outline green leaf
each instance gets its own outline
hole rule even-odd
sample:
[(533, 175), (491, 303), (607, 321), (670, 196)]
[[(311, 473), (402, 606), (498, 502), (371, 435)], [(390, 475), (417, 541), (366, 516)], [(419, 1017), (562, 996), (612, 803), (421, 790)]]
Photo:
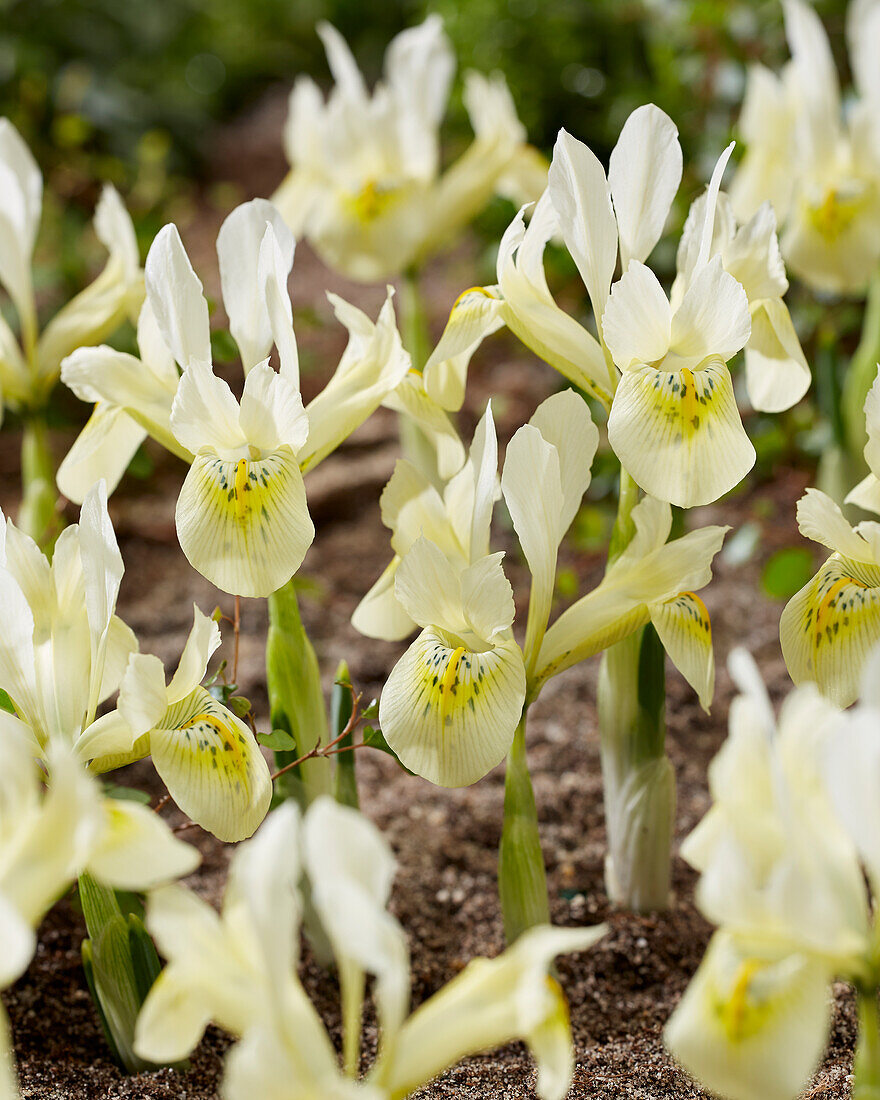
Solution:
[(367, 707), (362, 710), (360, 717), (365, 720), (370, 720), (378, 717), (378, 701), (373, 699)]
[(772, 598), (780, 600), (787, 600), (809, 582), (813, 575), (814, 567), (812, 551), (805, 547), (792, 547), (780, 550), (771, 555), (764, 568), (761, 580), (763, 591)]
[(147, 805), (151, 802), (151, 795), (136, 788), (115, 784), (108, 783), (104, 785), (104, 793), (106, 797), (119, 800), (125, 800)]
[(214, 362), (229, 363), (237, 361), (240, 355), (234, 340), (228, 331), (224, 329), (217, 329), (211, 332), (211, 342), (212, 358)]
[(155, 946), (142, 921), (136, 914), (129, 913), (127, 917), (130, 952), (137, 993), (141, 1003), (145, 1000), (161, 970), (161, 966)]
[(0, 709), (13, 714), (15, 713), (14, 707), (10, 698), (5, 690), (0, 689)]
[(231, 711), (239, 718), (244, 718), (252, 709), (252, 705), (249, 699), (244, 696), (231, 696), (226, 700), (226, 704)]
[(412, 775), (416, 774), (404, 766), (395, 752), (388, 744), (381, 730), (370, 726), (365, 726), (363, 732), (363, 744), (368, 747), (381, 751), (393, 757), (401, 768), (409, 774)]
[(286, 731), (281, 729), (275, 729), (268, 733), (257, 733), (257, 740), (263, 745), (275, 751), (295, 751), (297, 747), (296, 741), (292, 735)]

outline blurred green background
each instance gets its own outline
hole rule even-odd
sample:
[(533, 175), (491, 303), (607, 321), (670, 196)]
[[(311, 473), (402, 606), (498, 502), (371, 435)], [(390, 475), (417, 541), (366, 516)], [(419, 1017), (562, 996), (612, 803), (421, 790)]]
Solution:
[[(140, 184), (140, 201), (162, 200), (164, 180), (203, 179), (217, 130), (274, 88), (289, 85), (299, 71), (327, 80), (326, 64), (313, 26), (321, 17), (332, 21), (348, 39), (369, 78), (378, 76), (384, 46), (393, 34), (433, 10), (442, 14), (462, 67), (505, 71), (532, 141), (547, 149), (562, 124), (591, 144), (600, 155), (607, 154), (626, 115), (637, 104), (652, 100), (673, 116), (682, 131), (686, 163), (701, 168), (701, 160), (715, 156), (741, 96), (744, 63), (756, 57), (776, 66), (785, 56), (779, 0), (451, 0), (372, 2), (353, 0), (0, 0), (0, 111), (10, 117), (35, 148), (41, 163), (69, 195), (90, 187), (95, 176), (112, 179), (127, 191)], [(843, 30), (844, 0), (824, 0), (817, 5), (832, 33)], [(466, 122), (458, 100), (450, 113), (450, 141), (466, 133)]]
[[(687, 172), (679, 214), (728, 139), (742, 93), (745, 63), (757, 57), (775, 66), (786, 57), (780, 0), (393, 0), (387, 3), (333, 0), (0, 0), (0, 113), (9, 116), (33, 148), (49, 184), (42, 232), (50, 262), (37, 271), (40, 284), (62, 298), (78, 289), (99, 255), (83, 251), (81, 231), (91, 215), (101, 180), (116, 183), (132, 211), (145, 248), (159, 227), (198, 195), (230, 207), (237, 196), (216, 191), (226, 176), (224, 160), (214, 152), (224, 129), (273, 95), (278, 103), (300, 71), (329, 81), (323, 50), (314, 30), (317, 19), (330, 19), (348, 39), (369, 80), (379, 76), (384, 48), (393, 34), (436, 10), (443, 16), (462, 68), (504, 71), (532, 141), (547, 152), (563, 124), (605, 159), (627, 114), (639, 103), (654, 101), (673, 117), (681, 130)], [(450, 154), (470, 138), (457, 83), (444, 135)], [(845, 0), (821, 0), (817, 5), (845, 59), (842, 40)], [(477, 224), (488, 240), (497, 240), (511, 214), (501, 203)], [(661, 268), (671, 268), (672, 254), (656, 257)]]

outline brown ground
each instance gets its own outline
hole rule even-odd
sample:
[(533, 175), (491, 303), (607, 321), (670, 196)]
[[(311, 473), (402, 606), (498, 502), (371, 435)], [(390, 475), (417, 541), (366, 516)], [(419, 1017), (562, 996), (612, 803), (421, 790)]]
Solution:
[[(640, 917), (609, 911), (603, 888), (604, 831), (595, 710), (595, 660), (552, 680), (531, 714), (529, 746), (555, 921), (568, 925), (608, 920), (611, 933), (590, 952), (560, 961), (559, 972), (570, 1002), (577, 1061), (572, 1097), (637, 1098), (703, 1096), (662, 1050), (661, 1030), (703, 953), (710, 929), (692, 906), (694, 876), (680, 860), (675, 865), (675, 902), (669, 913)], [(381, 754), (359, 753), (361, 807), (385, 830), (400, 862), (391, 906), (411, 939), (413, 1003), (419, 1003), (460, 970), (471, 956), (500, 952), (503, 940), (494, 879), (504, 788), (501, 768), (472, 788), (447, 791), (408, 776)], [(189, 1075), (165, 1071), (126, 1078), (109, 1062), (79, 965), (82, 920), (65, 900), (44, 921), (35, 959), (27, 973), (5, 996), (17, 1051), (23, 1096), (47, 1100), (109, 1098), (208, 1098), (216, 1095), (227, 1038), (212, 1029), (193, 1057)], [(394, 419), (383, 412), (313, 475), (308, 489), (318, 534), (302, 573), (315, 582), (314, 595), (303, 600), (303, 613), (330, 683), (337, 660), (346, 657), (356, 685), (375, 694), (403, 647), (362, 639), (348, 623), (352, 609), (388, 559), (387, 533), (379, 522), (377, 499), (394, 461)], [(807, 476), (783, 470), (772, 484), (753, 485), (729, 504), (701, 510), (698, 522), (759, 523), (763, 534), (758, 558), (738, 567), (721, 559), (706, 597), (713, 619), (719, 670), (715, 707), (708, 718), (676, 672), (669, 675), (669, 748), (679, 779), (678, 841), (707, 809), (706, 767), (723, 740), (731, 688), (723, 663), (732, 645), (745, 644), (755, 653), (777, 700), (788, 684), (776, 637), (780, 606), (759, 595), (760, 565), (773, 550), (799, 542), (793, 520), (794, 504)], [(139, 636), (142, 649), (175, 662), (190, 624), (193, 599), (206, 611), (225, 600), (187, 565), (174, 538), (173, 507), (183, 468), (155, 452), (160, 465), (149, 484), (127, 479), (111, 505), (127, 569), (119, 610)], [(558, 382), (552, 371), (525, 355), (515, 343), (496, 338), (475, 364), (464, 423), (465, 434), (491, 395), (504, 440)], [(308, 392), (337, 360), (342, 343), (321, 294), (330, 285), (374, 312), (381, 295), (329, 277), (302, 248), (293, 279), (294, 308), (310, 305), (319, 312), (320, 324), (297, 331), (315, 374), (303, 383)], [(456, 1066), (418, 1095), (428, 1097), (515, 1098), (533, 1096), (533, 1071), (525, 1048), (515, 1045)], [(854, 1027), (853, 1003), (843, 987), (837, 990), (832, 1044), (809, 1096), (846, 1096)], [(262, 716), (266, 707), (263, 664), (264, 602), (245, 601), (240, 683)], [(429, 299), (437, 327), (468, 276), (474, 253), (466, 249), (429, 273)], [(221, 897), (229, 849), (205, 834), (194, 837), (205, 858), (190, 885), (216, 903)], [(199, 273), (213, 270), (212, 246), (219, 217), (207, 212), (183, 234)], [(335, 982), (306, 958), (303, 977), (334, 1034), (339, 1024)], [(6, 434), (0, 453), (3, 507), (13, 506), (17, 473), (14, 441)], [(561, 564), (576, 570), (585, 591), (601, 574), (600, 556), (568, 548)], [(525, 577), (507, 528), (498, 523), (498, 545), (505, 548), (524, 621)], [(254, 192), (265, 192), (279, 173), (275, 159), (253, 155)], [(249, 158), (246, 127), (218, 154)], [(146, 763), (131, 770), (125, 781), (148, 786), (156, 784)], [(367, 1061), (376, 1036), (368, 1028)]]

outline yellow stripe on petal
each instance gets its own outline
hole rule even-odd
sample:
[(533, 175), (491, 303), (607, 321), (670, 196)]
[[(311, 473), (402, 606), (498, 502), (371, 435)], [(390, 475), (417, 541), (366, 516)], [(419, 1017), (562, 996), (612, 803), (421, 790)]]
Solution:
[(711, 627), (708, 611), (702, 600), (694, 592), (683, 592), (670, 600), (651, 606), (650, 610), (652, 622), (667, 653), (681, 673), (697, 693), (702, 707), (708, 712), (714, 691), (715, 669)]
[(253, 833), (268, 811), (272, 790), (268, 766), (252, 733), (247, 726), (202, 688), (197, 688), (180, 702), (168, 709), (161, 728), (152, 731), (150, 737), (152, 757), (156, 768), (178, 806), (200, 825), (223, 841), (240, 841)]
[(780, 635), (783, 653), (789, 673), (796, 684), (812, 681), (817, 683), (822, 692), (838, 706), (847, 706), (857, 698), (862, 670), (870, 650), (880, 639), (880, 568), (834, 554), (824, 564), (814, 578), (791, 599), (784, 609), (780, 623)]
[(502, 760), (508, 750), (522, 710), (525, 694), (525, 675), (522, 653), (512, 639), (480, 654), (448, 643), (447, 638), (434, 630), (424, 630), (395, 666), (382, 694), (379, 717), (384, 736), (405, 765), (418, 774), (441, 786), (465, 786), (478, 780)]
[(176, 518), (178, 537), (183, 551), (194, 568), (224, 592), (246, 596), (267, 596), (284, 585), (299, 567), (315, 533), (308, 511), (304, 485), (298, 465), (290, 448), (284, 447), (258, 460), (222, 460), (212, 449), (199, 452), (184, 482), (177, 505)]
[(753, 466), (756, 453), (745, 432), (737, 408), (730, 374), (725, 364), (718, 358), (708, 360), (698, 368), (670, 371), (644, 365), (624, 372), (616, 392), (608, 424), (608, 440), (624, 467), (644, 490), (657, 498), (685, 508), (710, 503), (735, 486)]

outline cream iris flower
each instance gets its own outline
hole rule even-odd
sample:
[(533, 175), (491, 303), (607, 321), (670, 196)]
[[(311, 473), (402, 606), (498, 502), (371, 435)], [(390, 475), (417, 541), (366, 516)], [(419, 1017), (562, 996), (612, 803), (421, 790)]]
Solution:
[(468, 464), (440, 492), (408, 464), (400, 462), (382, 498), (383, 519), (391, 529), (395, 558), (356, 610), (352, 621), (364, 634), (390, 639), (403, 638), (418, 625), (422, 631), (392, 671), (380, 700), (379, 719), (388, 743), (408, 768), (437, 784), (454, 786), (475, 782), (501, 761), (509, 748), (525, 704), (535, 699), (546, 679), (617, 642), (652, 620), (667, 650), (707, 708), (715, 685), (709, 614), (694, 590), (708, 583), (726, 528), (708, 526), (667, 544), (671, 526), (670, 506), (648, 497), (632, 510), (637, 535), (597, 588), (570, 607), (549, 627), (559, 546), (588, 486), (599, 435), (583, 399), (571, 390), (549, 397), (509, 443), (500, 485), (531, 574), (529, 609), (523, 648), (518, 647), (512, 632), (514, 609), (511, 588), (502, 571), (500, 554), (490, 554), (489, 531), (495, 494), (497, 450), (490, 409), (477, 428)]
[[(565, 996), (547, 971), (556, 954), (587, 949), (603, 935), (604, 928), (535, 928), (497, 959), (472, 961), (460, 975), (409, 1016), (409, 957), (403, 930), (386, 909), (395, 864), (389, 848), (374, 826), (356, 812), (322, 797), (311, 806), (302, 822), (292, 802), (274, 812), (256, 836), (234, 854), (222, 914), (182, 888), (173, 886), (153, 892), (148, 902), (147, 923), (169, 963), (149, 995), (138, 1023), (137, 1048), (144, 1058), (177, 1061), (193, 1049), (211, 1019), (241, 1039), (227, 1059), (222, 1093), (231, 1100), (257, 1096), (272, 1098), (342, 1097), (389, 1100), (406, 1097), (459, 1059), (519, 1037), (529, 1043), (538, 1063), (538, 1094), (548, 1100), (561, 1100), (569, 1087), (574, 1066)], [(343, 1076), (330, 1040), (296, 973), (298, 935), (302, 906), (298, 883), (306, 872), (311, 897), (335, 952), (342, 986), (348, 1076)], [(377, 1059), (363, 1081), (354, 1080), (359, 1059), (363, 982), (372, 973), (381, 1034)]]
[(53, 744), (66, 744), (84, 761), (90, 759), (87, 744), (118, 724), (114, 711), (96, 720), (97, 706), (117, 690), (130, 655), (138, 647), (133, 633), (114, 612), (124, 568), (106, 508), (106, 493), (99, 482), (83, 503), (79, 524), (68, 526), (58, 539), (51, 564), (32, 539), (7, 520), (2, 528), (3, 548), (0, 577), (5, 626), (0, 644), (0, 684), (12, 700), (22, 734), (28, 736), (37, 755), (45, 756)]
[[(880, 640), (880, 522), (865, 520), (852, 527), (832, 500), (818, 489), (808, 489), (798, 505), (797, 514), (801, 534), (834, 551), (811, 580), (789, 601), (781, 616), (780, 631), (783, 653), (793, 682), (813, 681), (838, 705), (847, 706), (855, 700), (862, 671), (870, 649)], [(847, 495), (846, 502), (880, 515), (880, 483), (876, 471), (880, 471), (880, 380), (875, 380), (864, 405), (868, 440), (863, 453), (871, 472)]]
[[(748, 299), (752, 330), (744, 350), (746, 388), (750, 402), (755, 409), (766, 412), (778, 412), (789, 408), (803, 397), (810, 385), (811, 374), (783, 297), (789, 288), (777, 238), (775, 214), (770, 203), (763, 203), (745, 224), (738, 225), (727, 194), (718, 191), (713, 230), (709, 248), (710, 256), (720, 255), (724, 269), (742, 286)], [(692, 203), (682, 234), (678, 251), (678, 274), (672, 288), (671, 299), (676, 304), (681, 302), (699, 258), (702, 234), (705, 228), (708, 195), (704, 194)]]
[(808, 489), (798, 504), (797, 513), (800, 533), (833, 551), (817, 573), (786, 605), (780, 621), (780, 639), (788, 671), (795, 683), (815, 681), (826, 696), (841, 706), (849, 705), (856, 697), (860, 675), (869, 651), (880, 638), (880, 522), (864, 521), (853, 527), (848, 523), (836, 503), (818, 489)]
[[(196, 609), (194, 626), (178, 669), (166, 690), (159, 659), (138, 654), (136, 638), (114, 611), (124, 567), (107, 511), (104, 485), (100, 482), (85, 498), (79, 524), (65, 528), (58, 540), (51, 565), (32, 540), (7, 521), (4, 531), (5, 550), (0, 569), (0, 593), (7, 623), (0, 646), (0, 684), (12, 701), (16, 715), (3, 715), (3, 722), (28, 741), (35, 757), (49, 759), (54, 747), (63, 744), (94, 771), (105, 772), (151, 753), (155, 764), (176, 802), (196, 821), (223, 839), (236, 840), (252, 833), (267, 811), (272, 794), (268, 768), (250, 729), (199, 686), (210, 656), (219, 643), (219, 628)], [(97, 707), (119, 688), (118, 707), (96, 718)]]
[(0, 316), (0, 401), (18, 410), (42, 407), (58, 377), (61, 360), (77, 347), (99, 341), (116, 328), (128, 315), (136, 315), (143, 297), (143, 282), (134, 227), (117, 192), (110, 185), (105, 186), (95, 214), (94, 225), (98, 238), (110, 254), (108, 262), (94, 282), (62, 308), (40, 333), (38, 328), (31, 266), (42, 206), (42, 176), (23, 139), (7, 119), (0, 119), (0, 284), (10, 296), (19, 321), (19, 340)]
[[(151, 889), (192, 872), (199, 862), (198, 850), (176, 839), (158, 816), (145, 807), (132, 802), (106, 799), (66, 746), (54, 746), (48, 757), (48, 780), (37, 768), (31, 746), (14, 726), (15, 721), (5, 711), (0, 714), (0, 933), (4, 946), (0, 971), (0, 988), (6, 988), (22, 975), (37, 948), (34, 930), (50, 908), (84, 870), (103, 884), (123, 890)], [(5, 1017), (0, 1009), (0, 1095), (5, 1100), (18, 1100), (18, 1092)], [(40, 789), (43, 778), (47, 784), (45, 792)]]
[(750, 69), (740, 125), (747, 150), (730, 192), (734, 208), (742, 219), (751, 218), (766, 199), (771, 201), (782, 229), (782, 251), (791, 270), (817, 290), (848, 294), (863, 292), (880, 261), (880, 88), (876, 60), (880, 42), (880, 16), (873, 0), (850, 0), (847, 13), (847, 41), (857, 94), (842, 116), (839, 83), (829, 42), (816, 11), (803, 0), (784, 0), (785, 26), (793, 58), (778, 76), (756, 63)]
[(720, 549), (728, 527), (714, 526), (698, 528), (668, 543), (672, 522), (670, 505), (647, 496), (631, 511), (636, 533), (626, 549), (609, 568), (599, 585), (560, 615), (543, 636), (536, 664), (534, 692), (550, 677), (624, 639), (635, 630), (651, 622), (672, 661), (695, 690), (703, 707), (708, 710), (714, 691), (714, 663), (710, 619), (705, 605), (696, 592), (711, 581), (711, 562)]
[[(434, 782), (452, 786), (471, 784), (502, 760), (510, 745), (524, 703), (526, 683), (522, 652), (512, 637), (514, 613), (513, 593), (501, 566), (502, 554), (489, 553), (489, 532), (497, 485), (497, 442), (490, 408), (476, 431), (469, 463), (448, 486), (446, 507), (453, 509), (454, 523), (450, 523), (437, 491), (426, 485), (395, 534), (400, 560), (394, 569), (394, 597), (406, 616), (403, 636), (417, 624), (422, 632), (393, 669), (382, 693), (379, 716), (385, 736), (406, 766)], [(438, 513), (437, 542), (431, 541), (432, 527), (421, 527), (421, 534), (406, 545), (426, 507)], [(391, 501), (401, 488), (391, 483)]]
[[(223, 223), (217, 242), (224, 302), (246, 375), (241, 401), (212, 370), (208, 306), (174, 225), (165, 226), (152, 245), (146, 264), (147, 300), (139, 323), (140, 360), (105, 347), (82, 348), (64, 362), (62, 378), (83, 400), (96, 402), (95, 412), (59, 470), (59, 486), (76, 500), (96, 478), (104, 476), (115, 486), (138, 444), (149, 434), (192, 465), (178, 500), (176, 519), (180, 544), (194, 567), (225, 592), (265, 597), (284, 585), (300, 565), (315, 533), (308, 512), (302, 473), (313, 468), (382, 403), (406, 375), (411, 360), (402, 348), (389, 295), (376, 323), (345, 301), (330, 295), (336, 315), (349, 331), (349, 343), (332, 379), (304, 410), (299, 388), (299, 367), (287, 282), (294, 256), (294, 240), (274, 207), (261, 199), (239, 206)], [(274, 371), (267, 359), (275, 347), (281, 368)]]
[(496, 191), (515, 193), (521, 202), (538, 196), (546, 183), (546, 168), (537, 152), (525, 145), (525, 134), (502, 76), (466, 75), (464, 99), (475, 133), (474, 142), (458, 161), (441, 174), (439, 131), (456, 62), (438, 15), (394, 37), (386, 52), (384, 78), (370, 94), (343, 37), (326, 22), (318, 26), (335, 83), (327, 101), (310, 77), (298, 77), (291, 96), (285, 143), (291, 171), (273, 198), (297, 236), (305, 235), (329, 266), (358, 281), (377, 281), (399, 275), (443, 246), (482, 209)]
[(120, 686), (117, 708), (119, 715), (138, 736), (134, 740), (103, 737), (91, 743), (92, 771), (105, 772), (149, 755), (176, 803), (186, 814), (223, 841), (236, 841), (252, 834), (266, 815), (272, 797), (272, 783), (261, 750), (248, 726), (200, 686), (210, 658), (221, 642), (217, 624), (194, 607), (194, 623), (177, 669), (167, 686), (163, 666), (155, 656), (132, 653)]
[[(775, 410), (796, 403), (809, 384), (809, 373), (782, 296), (787, 285), (770, 212), (765, 208), (750, 224), (737, 228), (719, 188), (730, 148), (719, 159), (706, 194), (693, 205), (679, 249), (679, 270), (670, 301), (646, 261), (659, 239), (681, 177), (681, 152), (675, 127), (664, 113), (652, 105), (637, 108), (626, 122), (611, 157), (608, 176), (590, 149), (562, 131), (556, 144), (547, 190), (526, 228), (522, 210), (501, 240), (497, 267), (498, 285), (468, 290), (457, 301), (443, 335), (425, 369), (426, 390), (451, 408), (462, 388), (469, 357), (484, 337), (505, 323), (529, 348), (609, 409), (609, 441), (627, 472), (651, 496), (686, 508), (713, 501), (740, 481), (755, 460), (738, 412), (727, 362), (746, 346), (748, 390), (756, 407)], [(557, 306), (547, 285), (542, 262), (546, 243), (558, 232), (575, 260), (590, 298), (598, 339)], [(622, 277), (613, 282), (619, 256)]]
[(710, 768), (711, 810), (683, 845), (682, 855), (702, 873), (696, 897), (703, 914), (720, 927), (705, 958), (666, 1030), (666, 1041), (674, 1056), (710, 1090), (737, 1100), (789, 1100), (800, 1094), (822, 1053), (830, 1025), (829, 985), (833, 977), (870, 982), (872, 952), (869, 906), (857, 850), (825, 782), (829, 761), (838, 757), (841, 715), (810, 685), (792, 692), (781, 712), (778, 728), (757, 671), (749, 656), (740, 651), (731, 656), (731, 671), (742, 692), (731, 708), (729, 738)]

